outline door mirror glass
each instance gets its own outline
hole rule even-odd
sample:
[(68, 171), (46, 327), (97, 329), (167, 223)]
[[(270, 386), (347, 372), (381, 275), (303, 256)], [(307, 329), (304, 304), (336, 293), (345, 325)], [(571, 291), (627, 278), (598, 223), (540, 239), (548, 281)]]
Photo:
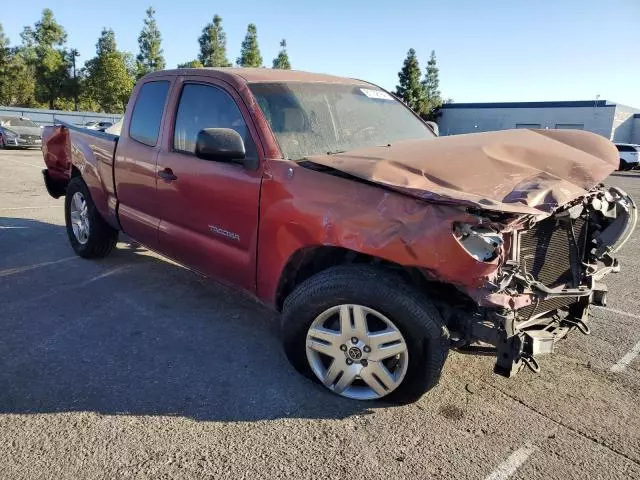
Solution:
[(199, 131), (196, 140), (195, 153), (197, 157), (206, 160), (225, 162), (238, 162), (242, 163), (245, 158), (245, 148), (243, 140), (239, 133), (232, 129), (228, 128), (207, 128)]

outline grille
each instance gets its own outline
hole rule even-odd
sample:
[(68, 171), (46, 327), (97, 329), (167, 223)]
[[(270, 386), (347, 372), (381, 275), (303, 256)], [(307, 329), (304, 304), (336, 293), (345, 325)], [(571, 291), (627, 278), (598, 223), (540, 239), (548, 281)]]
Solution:
[(581, 217), (573, 221), (573, 231), (577, 245), (572, 254), (572, 246), (571, 223), (551, 217), (537, 224), (531, 229), (522, 233), (520, 237), (520, 266), (538, 281), (549, 287), (556, 287), (562, 285), (568, 285), (575, 286), (571, 267), (573, 255), (578, 264), (582, 261), (584, 254), (584, 249), (587, 231), (587, 224)]
[(27, 141), (35, 141), (41, 138), (40, 137), (39, 135), (20, 135), (20, 139), (21, 138)]

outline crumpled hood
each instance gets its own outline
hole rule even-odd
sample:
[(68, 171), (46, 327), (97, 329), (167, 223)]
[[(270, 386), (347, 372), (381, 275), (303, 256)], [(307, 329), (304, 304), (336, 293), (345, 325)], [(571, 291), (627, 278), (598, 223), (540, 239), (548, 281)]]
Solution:
[(398, 142), (392, 145), (361, 149), (339, 154), (309, 156), (308, 160), (428, 201), (451, 204), (460, 204), (495, 211), (547, 216), (557, 208), (585, 194), (612, 173), (619, 166), (618, 152), (611, 142), (596, 134), (575, 130), (540, 130), (519, 129)]
[(41, 130), (39, 127), (23, 126), (8, 126), (4, 128), (20, 135), (34, 135), (41, 136)]

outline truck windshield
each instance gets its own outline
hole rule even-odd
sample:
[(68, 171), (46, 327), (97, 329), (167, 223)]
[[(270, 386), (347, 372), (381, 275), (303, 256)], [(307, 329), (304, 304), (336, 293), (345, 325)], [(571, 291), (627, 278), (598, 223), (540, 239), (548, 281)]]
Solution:
[(316, 83), (292, 83), (254, 83), (249, 86), (276, 137), (284, 157), (293, 160), (299, 160), (314, 154), (337, 153), (357, 149), (385, 145), (404, 140), (434, 138), (432, 131), (395, 98), (377, 87), (348, 84)]

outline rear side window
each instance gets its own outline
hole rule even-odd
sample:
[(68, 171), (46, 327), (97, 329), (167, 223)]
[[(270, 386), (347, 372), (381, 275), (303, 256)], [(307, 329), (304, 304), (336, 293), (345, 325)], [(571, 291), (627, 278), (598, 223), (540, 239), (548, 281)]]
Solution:
[(633, 153), (637, 152), (636, 148), (630, 145), (616, 145), (616, 149), (617, 148), (619, 152), (633, 152)]
[(132, 112), (129, 130), (129, 134), (131, 138), (137, 141), (150, 146), (155, 146), (157, 142), (165, 103), (169, 87), (169, 81), (155, 81), (146, 83), (140, 89)]

